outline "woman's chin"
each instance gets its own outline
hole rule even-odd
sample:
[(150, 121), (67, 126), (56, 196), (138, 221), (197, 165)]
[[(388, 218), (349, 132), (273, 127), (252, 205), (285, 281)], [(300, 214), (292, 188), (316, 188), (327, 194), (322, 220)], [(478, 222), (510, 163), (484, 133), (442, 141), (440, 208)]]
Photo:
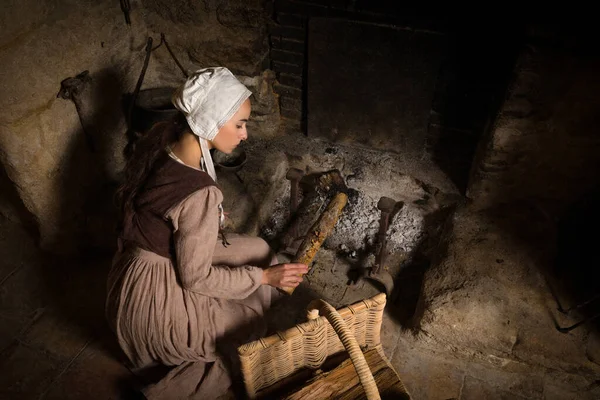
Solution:
[(216, 150), (220, 152), (228, 155), (232, 153), (235, 148), (223, 148), (215, 147)]

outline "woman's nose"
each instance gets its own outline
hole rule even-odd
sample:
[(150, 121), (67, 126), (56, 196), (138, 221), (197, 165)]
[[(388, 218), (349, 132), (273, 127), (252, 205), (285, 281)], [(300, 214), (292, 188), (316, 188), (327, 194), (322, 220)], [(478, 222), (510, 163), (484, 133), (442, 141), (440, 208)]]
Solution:
[(247, 140), (248, 136), (247, 129), (243, 129), (243, 131), (241, 135), (241, 140)]

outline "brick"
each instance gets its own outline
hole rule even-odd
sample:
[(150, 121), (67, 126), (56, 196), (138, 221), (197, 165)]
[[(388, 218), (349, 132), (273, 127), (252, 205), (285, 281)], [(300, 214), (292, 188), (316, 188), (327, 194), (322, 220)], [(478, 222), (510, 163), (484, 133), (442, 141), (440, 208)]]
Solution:
[(274, 7), (274, 1), (266, 1), (265, 4), (265, 14), (268, 15), (274, 15), (275, 8)]
[(272, 49), (270, 53), (271, 60), (283, 62), (300, 66), (304, 65), (304, 55), (299, 53), (292, 52), (278, 49)]
[(362, 19), (360, 18), (356, 18), (357, 14), (347, 10), (348, 9), (332, 8), (328, 10), (327, 17), (330, 18), (336, 18), (352, 20), (356, 20), (360, 21)]
[(295, 2), (302, 5), (315, 5), (320, 6), (329, 7), (330, 3), (330, 0), (294, 0), (294, 2)]
[(300, 53), (304, 54), (306, 49), (305, 40), (300, 40), (285, 38), (280, 37), (282, 36), (275, 36), (271, 35), (270, 40), (271, 48), (278, 49)]
[(306, 34), (306, 30), (302, 28), (289, 27), (278, 25), (274, 25), (270, 27), (269, 32), (272, 36), (278, 36), (282, 38), (286, 38), (290, 39), (301, 40), (301, 41), (305, 40)]
[(305, 28), (307, 21), (307, 17), (302, 15), (291, 14), (285, 13), (277, 13), (277, 22), (282, 26), (288, 26), (292, 27)]
[(393, 15), (377, 14), (359, 12), (351, 10), (345, 9), (330, 9), (328, 15), (329, 18), (336, 18), (369, 23), (382, 24), (395, 26), (399, 27), (403, 27), (407, 25), (406, 21), (401, 20), (399, 17)]
[(290, 74), (282, 73), (278, 75), (278, 81), (282, 84), (284, 85), (301, 89), (303, 88), (303, 80), (302, 76)]
[[(443, 32), (447, 30), (448, 27), (443, 18), (439, 18), (422, 16), (414, 11), (411, 11), (402, 6), (402, 3), (395, 2), (364, 0), (357, 0), (354, 4), (352, 15), (348, 15), (348, 18), (361, 21), (394, 25), (400, 27), (409, 27), (416, 30), (423, 30)], [(332, 17), (331, 12), (328, 16)]]
[(429, 124), (439, 125), (443, 124), (443, 115), (439, 112), (435, 111), (435, 109), (430, 110)]
[(280, 45), (281, 45), (281, 49), (285, 50), (304, 54), (306, 49), (306, 45), (304, 41), (287, 39), (288, 38), (282, 38)]
[(302, 75), (303, 73), (303, 68), (299, 66), (291, 64), (281, 62), (277, 61), (273, 60), (275, 61), (272, 61), (272, 69), (276, 72), (282, 73), (286, 73), (298, 75)]
[(280, 95), (301, 100), (302, 98), (302, 90), (292, 87), (284, 85), (278, 84), (277, 83), (273, 85), (273, 87), (274, 91)]
[(282, 39), (280, 36), (274, 35), (270, 35), (270, 42), (271, 48), (281, 48), (281, 43)]
[(394, 1), (383, 1), (361, 0), (355, 0), (355, 9), (371, 13), (388, 14), (396, 15), (400, 15), (404, 13), (411, 13), (409, 10), (403, 9), (402, 3)]
[(285, 108), (289, 110), (297, 110), (301, 112), (303, 107), (303, 103), (302, 100), (285, 96), (281, 96), (280, 98), (280, 102), (281, 108)]
[(310, 16), (328, 16), (328, 7), (324, 5), (309, 3), (302, 2), (289, 0), (279, 0), (275, 5), (276, 12), (280, 12)]
[(349, 7), (350, 3), (348, 0), (330, 0), (329, 3), (330, 8), (346, 9)]
[(296, 53), (306, 53), (306, 42), (302, 39), (291, 39), (286, 37), (282, 37), (277, 35), (270, 35), (271, 44), (271, 48), (275, 49), (279, 49), (288, 51), (292, 51)]

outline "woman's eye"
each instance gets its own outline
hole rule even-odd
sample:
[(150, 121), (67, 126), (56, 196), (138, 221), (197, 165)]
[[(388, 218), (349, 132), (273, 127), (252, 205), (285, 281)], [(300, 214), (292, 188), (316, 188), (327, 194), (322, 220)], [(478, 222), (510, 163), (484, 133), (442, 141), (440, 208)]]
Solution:
[(236, 128), (238, 129), (242, 129), (242, 126), (241, 125), (237, 125)]

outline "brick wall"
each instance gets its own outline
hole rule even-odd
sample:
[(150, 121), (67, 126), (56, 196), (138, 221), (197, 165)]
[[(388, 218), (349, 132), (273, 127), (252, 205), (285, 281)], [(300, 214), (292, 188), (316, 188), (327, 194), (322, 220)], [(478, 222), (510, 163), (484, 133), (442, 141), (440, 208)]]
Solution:
[(305, 130), (306, 80), (307, 24), (310, 17), (321, 17), (342, 18), (354, 21), (369, 22), (379, 24), (401, 26), (410, 26), (417, 29), (443, 30), (445, 25), (430, 18), (415, 17), (412, 13), (399, 9), (396, 2), (386, 1), (337, 0), (315, 0), (311, 1), (291, 0), (274, 0), (273, 11), (273, 23), (270, 29), (270, 48), (271, 68), (276, 72), (279, 83), (274, 90), (280, 95), (281, 107), (281, 115), (290, 123)]

